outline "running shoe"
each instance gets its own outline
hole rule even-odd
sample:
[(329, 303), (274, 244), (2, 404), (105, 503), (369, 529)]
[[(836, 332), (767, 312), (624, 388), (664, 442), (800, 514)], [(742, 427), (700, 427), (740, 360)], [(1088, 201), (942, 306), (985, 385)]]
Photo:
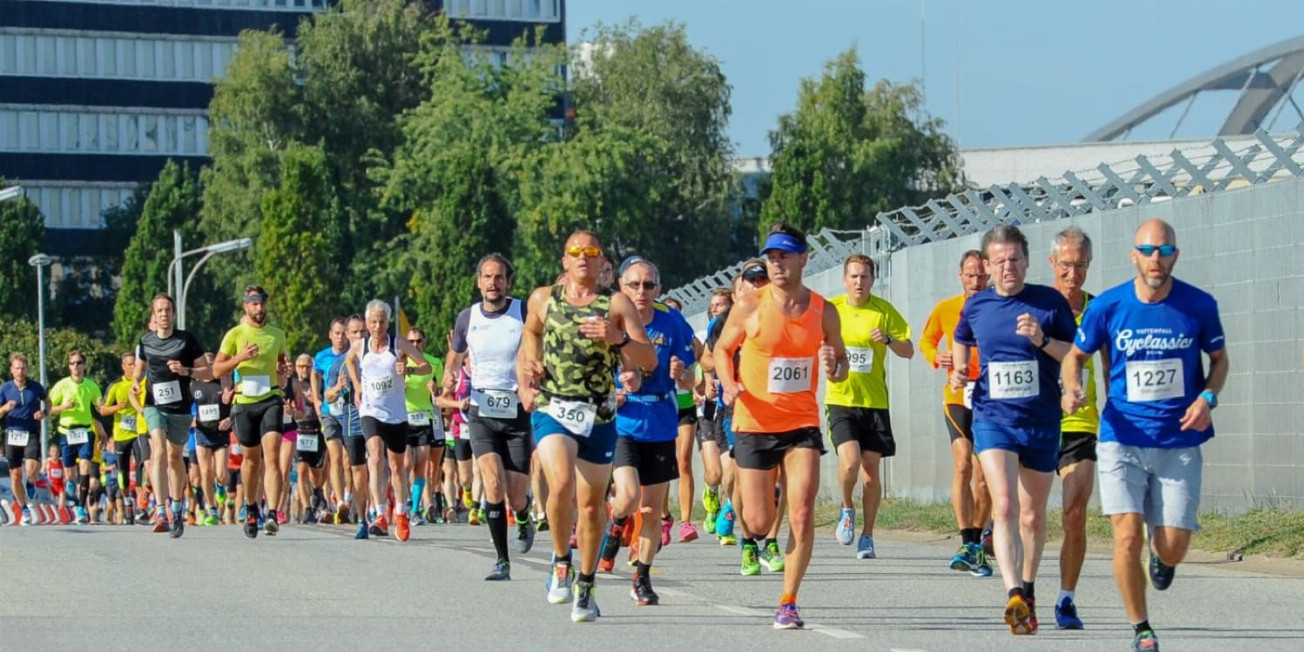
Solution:
[(246, 520), (247, 512), (247, 508), (243, 506), (238, 509), (237, 515), (237, 520), (242, 521)]
[(721, 547), (733, 546), (737, 545), (737, 540), (735, 536), (729, 535), (719, 536), (719, 543)]
[(649, 577), (635, 574), (631, 588), (630, 593), (631, 598), (640, 606), (646, 606), (659, 605), (659, 597), (652, 588)]
[(549, 523), (546, 515), (542, 515), (535, 519), (536, 523), (536, 532), (546, 532), (550, 530)]
[(225, 506), (227, 499), (227, 493), (225, 488), (222, 484), (218, 483), (215, 486), (215, 499), (219, 506)]
[(835, 534), (836, 541), (843, 545), (850, 545), (854, 539), (855, 517), (855, 510), (851, 508), (840, 508), (838, 522)]
[(972, 571), (976, 564), (976, 560), (973, 555), (973, 552), (969, 544), (962, 544), (950, 562), (949, 568), (958, 571)]
[(532, 550), (535, 539), (535, 528), (533, 523), (528, 518), (523, 520), (517, 520), (516, 550), (518, 554), (526, 554)]
[(169, 534), (171, 538), (176, 539), (183, 536), (187, 519), (180, 518), (178, 514), (174, 514), (172, 520), (171, 528)]
[(481, 525), (483, 517), (482, 512), (479, 508), (471, 508), (468, 514), (468, 524), (475, 526)]
[[(637, 538), (634, 531), (635, 519), (632, 517), (627, 519), (621, 533), (621, 547), (630, 547), (633, 540)], [(572, 544), (571, 548), (576, 548), (576, 544)], [(574, 529), (572, 535), (574, 537)]]
[(75, 509), (76, 519), (76, 523), (80, 525), (89, 524), (89, 518), (84, 508), (78, 505)]
[(362, 540), (369, 539), (369, 525), (365, 519), (358, 519), (358, 527), (355, 533), (355, 540)]
[(594, 596), (594, 585), (590, 582), (576, 582), (575, 598), (570, 619), (575, 623), (586, 622), (592, 622), (602, 615)]
[(856, 559), (876, 559), (876, 552), (873, 537), (869, 535), (862, 534), (859, 538), (857, 545)]
[(785, 603), (780, 605), (777, 611), (774, 619), (773, 628), (778, 630), (795, 629), (800, 629), (804, 628), (804, 622), (801, 618), (796, 603)]
[(284, 513), (283, 509), (267, 515), (264, 522), (264, 531), (269, 536), (274, 536), (278, 534), (281, 521), (280, 518)]
[(506, 560), (499, 560), (494, 566), (490, 574), (485, 577), (485, 581), (511, 581), (510, 568), (510, 563)]
[(599, 558), (597, 568), (597, 572), (612, 573), (614, 566), (614, 561), (619, 549), (620, 540), (619, 533), (624, 528), (612, 522), (605, 533), (601, 542), (599, 550)]
[(17, 502), (10, 503), (9, 501), (2, 501), (8, 509), (4, 515), (7, 520), (11, 512), (12, 516), (11, 520), (16, 523), (22, 519), (22, 512), (25, 507), (20, 507)]
[(724, 507), (718, 514), (715, 527), (717, 536), (724, 537), (728, 537), (733, 535), (734, 525), (736, 515), (731, 504), (732, 503), (726, 502)]
[(1055, 615), (1057, 628), (1061, 629), (1080, 630), (1085, 628), (1077, 613), (1076, 605), (1071, 598), (1066, 597), (1055, 606)]
[(1035, 634), (1039, 628), (1039, 624), (1036, 612), (1035, 603), (1036, 605), (1035, 599), (1028, 598), (1026, 599), (1029, 614), (1028, 619), (1029, 634)]
[(154, 533), (165, 533), (170, 531), (170, 528), (166, 518), (163, 514), (163, 510), (160, 509), (156, 515), (155, 520), (155, 524), (153, 530)]
[(705, 510), (709, 515), (719, 511), (721, 507), (719, 499), (719, 491), (717, 487), (706, 486), (703, 490), (702, 503)]
[(548, 602), (552, 604), (564, 604), (570, 602), (573, 598), (572, 584), (573, 576), (569, 563), (554, 561), (546, 583)]
[(246, 537), (252, 539), (256, 539), (258, 532), (258, 518), (256, 514), (250, 513), (246, 508), (242, 507), (241, 511), (242, 516), (240, 520), (244, 520), (243, 531)]
[(716, 534), (716, 523), (719, 513), (718, 511), (708, 511), (702, 523), (703, 529), (707, 534)]
[(782, 573), (785, 569), (785, 565), (783, 555), (775, 541), (769, 541), (760, 552), (760, 560), (767, 570), (773, 573)]
[(1034, 630), (1029, 621), (1031, 615), (1029, 606), (1022, 596), (1014, 595), (1008, 600), (1004, 613), (1004, 621), (1010, 628), (1013, 635), (1023, 635), (1032, 634)]
[(442, 513), (437, 506), (432, 504), (427, 507), (424, 517), (425, 520), (431, 523), (442, 524), (444, 521)]
[(742, 547), (742, 554), (741, 575), (746, 576), (753, 576), (760, 575), (761, 571), (761, 566), (759, 560), (758, 547), (753, 541), (745, 541)]
[(1155, 590), (1162, 591), (1167, 590), (1171, 585), (1174, 579), (1175, 573), (1175, 567), (1164, 564), (1152, 549), (1150, 553), (1148, 570), (1150, 581)]
[[(671, 536), (674, 520), (673, 516), (666, 515), (661, 521), (661, 546), (664, 547), (671, 544)], [(691, 528), (691, 524), (685, 522), (685, 525), (689, 525)]]
[(278, 525), (283, 525), (288, 524), (289, 520), (289, 514), (288, 510), (277, 510), (277, 521)]
[(24, 527), (33, 525), (33, 519), (31, 511), (29, 507), (23, 505), (21, 512), (20, 526)]
[(188, 513), (184, 519), (187, 525), (195, 525), (197, 522), (196, 514), (192, 513)]
[(411, 528), (408, 515), (402, 512), (398, 512), (395, 517), (396, 521), (396, 529), (395, 536), (398, 541), (405, 542), (409, 540), (411, 532)]
[(378, 537), (388, 537), (388, 523), (383, 515), (373, 520), (370, 525), (368, 531), (370, 535)]
[(422, 526), (428, 524), (428, 522), (422, 513), (418, 511), (414, 514), (410, 516), (411, 524), (414, 526)]
[(1145, 630), (1135, 635), (1132, 644), (1134, 652), (1158, 652), (1159, 646), (1157, 638), (1155, 634), (1152, 630)]
[(984, 552), (987, 557), (994, 557), (994, 551), (992, 530), (989, 528), (983, 530), (980, 539), (980, 544)]
[(972, 551), (975, 559), (975, 566), (970, 570), (970, 574), (976, 577), (991, 577), (994, 573), (987, 554), (983, 550), (981, 544), (968, 544), (972, 547)]
[(679, 543), (685, 543), (693, 541), (699, 538), (697, 530), (693, 523), (690, 521), (683, 521), (681, 525), (679, 533)]
[(209, 527), (218, 525), (219, 520), (218, 515), (216, 511), (210, 511), (206, 517), (205, 516), (204, 525)]
[(462, 494), (462, 500), (466, 509), (471, 510), (475, 509), (476, 505), (471, 492), (470, 489), (463, 489)]
[(350, 506), (346, 503), (339, 503), (336, 510), (335, 519), (336, 524), (346, 524), (350, 521), (349, 514)]

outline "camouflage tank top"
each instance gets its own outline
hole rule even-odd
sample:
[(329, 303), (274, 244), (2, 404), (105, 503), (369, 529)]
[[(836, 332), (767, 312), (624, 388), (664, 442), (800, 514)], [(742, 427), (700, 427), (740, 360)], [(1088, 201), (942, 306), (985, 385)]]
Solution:
[(620, 359), (620, 352), (609, 344), (587, 338), (579, 331), (581, 324), (593, 317), (608, 317), (613, 291), (609, 289), (599, 290), (598, 295), (588, 306), (574, 306), (563, 297), (564, 284), (553, 285), (544, 320), (543, 353), (544, 377), (540, 385), (541, 393), (536, 402), (537, 409), (546, 410), (548, 397), (572, 400), (584, 400), (598, 405), (597, 422), (608, 422), (614, 419), (614, 385), (615, 371)]

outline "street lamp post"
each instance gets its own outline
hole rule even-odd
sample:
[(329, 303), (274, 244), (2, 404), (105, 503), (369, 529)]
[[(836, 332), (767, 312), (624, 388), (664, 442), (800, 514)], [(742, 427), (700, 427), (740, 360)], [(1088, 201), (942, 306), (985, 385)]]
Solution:
[[(186, 325), (186, 298), (189, 287), (198, 269), (210, 258), (216, 254), (240, 251), (251, 247), (253, 243), (252, 238), (243, 238), (216, 243), (188, 251), (183, 251), (180, 231), (174, 231), (174, 258), (170, 263), (167, 275), (168, 279), (168, 293), (176, 298), (177, 310), (177, 328), (184, 330)], [(183, 278), (182, 259), (197, 254), (204, 255), (191, 270), (189, 275)], [(177, 294), (172, 294), (175, 287)]]
[[(43, 269), (52, 263), (52, 258), (45, 254), (39, 253), (29, 258), (28, 263), (36, 268), (38, 287), (38, 348), (39, 380), (42, 387), (48, 390), (46, 364), (46, 345), (44, 315), (44, 295), (45, 285)], [(44, 453), (48, 449), (48, 441), (47, 420), (43, 419), (41, 423), (41, 449)]]

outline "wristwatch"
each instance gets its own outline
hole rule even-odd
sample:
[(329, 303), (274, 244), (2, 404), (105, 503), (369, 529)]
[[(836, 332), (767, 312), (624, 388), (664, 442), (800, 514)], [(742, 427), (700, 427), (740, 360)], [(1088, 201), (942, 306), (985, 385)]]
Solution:
[(1208, 390), (1201, 392), (1199, 396), (1205, 399), (1209, 406), (1211, 410), (1217, 407), (1218, 403), (1217, 396), (1212, 392)]
[(621, 342), (611, 346), (618, 351), (628, 344), (631, 340), (629, 333), (627, 331), (622, 333), (623, 337)]

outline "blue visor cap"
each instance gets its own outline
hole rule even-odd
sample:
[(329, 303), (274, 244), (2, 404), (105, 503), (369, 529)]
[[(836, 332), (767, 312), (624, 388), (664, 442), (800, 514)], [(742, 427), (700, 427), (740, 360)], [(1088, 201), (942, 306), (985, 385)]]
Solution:
[(769, 235), (760, 253), (763, 255), (771, 250), (779, 250), (798, 254), (807, 252), (806, 243), (793, 236), (783, 233), (774, 233)]

